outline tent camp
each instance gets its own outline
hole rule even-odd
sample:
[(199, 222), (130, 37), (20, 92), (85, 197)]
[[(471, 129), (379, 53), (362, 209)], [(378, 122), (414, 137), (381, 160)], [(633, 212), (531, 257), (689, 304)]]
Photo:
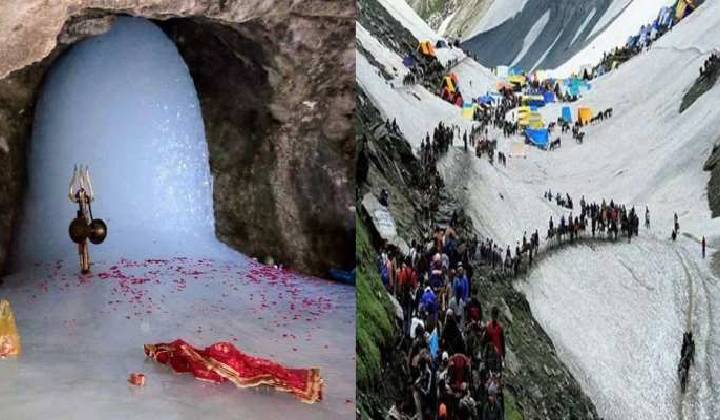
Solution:
[(590, 107), (578, 107), (577, 114), (577, 121), (581, 122), (584, 125), (590, 123), (590, 122), (592, 118), (592, 111)]
[(526, 136), (526, 140), (530, 143), (538, 147), (543, 149), (547, 148), (549, 140), (549, 134), (547, 129), (526, 129), (525, 132)]
[(572, 123), (572, 112), (570, 107), (565, 105), (562, 109), (562, 119), (569, 124), (570, 123)]
[(420, 54), (426, 57), (432, 57), (432, 58), (436, 57), (435, 51), (432, 45), (432, 43), (428, 40), (424, 40), (426, 41), (420, 41), (417, 50)]

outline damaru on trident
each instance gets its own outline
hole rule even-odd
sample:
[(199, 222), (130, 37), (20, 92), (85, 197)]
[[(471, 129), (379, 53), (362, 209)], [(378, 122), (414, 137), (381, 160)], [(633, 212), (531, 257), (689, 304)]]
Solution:
[(75, 165), (70, 183), (68, 199), (79, 206), (76, 217), (71, 222), (69, 226), (69, 235), (73, 242), (77, 244), (80, 257), (81, 272), (86, 275), (90, 270), (90, 265), (88, 245), (88, 240), (95, 245), (101, 244), (104, 240), (107, 234), (107, 227), (104, 221), (98, 218), (93, 218), (92, 214), (91, 203), (95, 197), (90, 180), (89, 170), (87, 166), (86, 167)]

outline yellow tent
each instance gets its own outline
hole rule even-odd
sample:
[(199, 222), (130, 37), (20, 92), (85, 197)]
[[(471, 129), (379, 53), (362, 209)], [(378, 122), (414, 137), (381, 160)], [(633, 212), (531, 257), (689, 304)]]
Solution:
[(530, 128), (535, 129), (539, 129), (544, 128), (544, 122), (543, 122), (541, 114), (537, 112), (531, 112), (528, 114), (527, 120), (527, 124)]
[(451, 78), (452, 77), (446, 76), (443, 79), (442, 83), (442, 87), (447, 87), (448, 91), (451, 93), (455, 92), (455, 89), (454, 84)]
[(464, 119), (469, 121), (473, 120), (475, 109), (476, 109), (478, 105), (473, 103), (474, 104), (468, 105), (464, 105), (461, 112)]
[(17, 328), (14, 315), (11, 309), (10, 304), (7, 300), (0, 300), (0, 359), (9, 356), (18, 356), (21, 352), (21, 346), (20, 337)]
[(545, 126), (543, 122), (542, 121), (538, 122), (536, 122), (530, 121), (528, 125), (529, 127), (529, 128), (537, 130), (545, 128)]
[(543, 96), (524, 96), (522, 97), (521, 98), (521, 103), (524, 104), (528, 104), (533, 101), (544, 101), (544, 100)]
[(592, 111), (590, 107), (578, 107), (577, 114), (577, 120), (583, 124), (586, 124), (590, 122), (592, 118)]
[(519, 75), (515, 75), (508, 78), (508, 82), (512, 84), (520, 84), (518, 85), (523, 86), (526, 84), (526, 80), (525, 76)]
[(529, 107), (525, 106), (522, 106), (517, 108), (516, 120), (520, 126), (525, 126), (529, 124), (529, 120), (530, 114), (531, 112)]
[(418, 47), (418, 52), (424, 56), (435, 57), (435, 52), (431, 42), (428, 40), (424, 40), (426, 41), (420, 41)]
[(677, 21), (683, 19), (687, 12), (686, 10), (689, 6), (693, 11), (697, 6), (694, 0), (678, 0), (676, 7), (675, 16)]

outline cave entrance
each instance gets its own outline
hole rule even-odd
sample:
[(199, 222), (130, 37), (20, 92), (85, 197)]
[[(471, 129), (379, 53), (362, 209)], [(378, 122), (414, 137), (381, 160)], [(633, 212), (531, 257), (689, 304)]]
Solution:
[[(6, 217), (0, 217), (0, 268), (5, 269), (5, 256), (51, 256), (53, 250), (62, 250), (60, 258), (69, 256), (67, 225), (75, 212), (65, 196), (73, 163), (89, 164), (93, 178), (101, 177), (101, 171), (121, 162), (112, 158), (103, 166), (89, 155), (68, 159), (56, 170), (42, 168), (44, 178), (55, 178), (59, 194), (54, 202), (35, 185), (40, 165), (26, 156), (32, 154), (31, 131), (38, 131), (43, 85), (72, 52), (87, 43), (101, 42), (115, 19), (137, 19), (162, 32), (174, 43), (173, 55), (189, 73), (183, 76), (189, 86), (194, 85), (206, 141), (207, 157), (212, 183), (208, 181), (211, 203), (193, 201), (190, 220), (183, 220), (177, 213), (145, 223), (139, 217), (133, 222), (136, 233), (124, 235), (128, 240), (143, 241), (141, 245), (116, 248), (143, 249), (148, 242), (166, 242), (177, 249), (182, 248), (172, 235), (159, 234), (149, 238), (148, 232), (166, 232), (184, 228), (183, 238), (193, 238), (192, 233), (210, 237), (211, 251), (221, 242), (248, 255), (260, 258), (269, 257), (293, 270), (325, 276), (331, 268), (354, 266), (354, 212), (352, 190), (354, 143), (351, 136), (354, 94), (350, 72), (344, 72), (354, 52), (344, 42), (352, 37), (352, 26), (334, 18), (317, 26), (313, 19), (227, 21), (203, 15), (166, 14), (144, 11), (148, 21), (117, 15), (124, 9), (90, 8), (68, 18), (59, 33), (54, 49), (43, 59), (16, 71), (0, 81), (0, 186), (8, 193), (0, 195), (0, 208)], [(106, 245), (119, 238), (121, 224), (112, 212), (125, 207), (100, 208), (112, 205), (107, 189), (96, 180), (97, 200), (94, 204), (94, 215), (110, 222)], [(34, 189), (39, 207), (35, 215), (22, 208)], [(324, 39), (323, 59), (304, 39)], [(147, 201), (178, 209), (183, 207), (175, 201), (142, 197)], [(62, 222), (48, 219), (59, 206), (64, 208)], [(111, 246), (94, 247), (96, 255), (111, 251)], [(79, 125), (73, 136), (84, 134), (91, 127)], [(60, 101), (60, 108), (76, 109), (78, 105)], [(192, 190), (192, 194), (205, 197), (205, 192)], [(10, 152), (2, 155), (4, 141)], [(170, 189), (154, 194), (159, 198)], [(140, 43), (132, 51), (146, 48)], [(164, 206), (156, 214), (167, 213)], [(206, 223), (210, 228), (195, 228)], [(169, 151), (155, 151), (156, 156)], [(32, 235), (20, 231), (27, 228)]]
[(18, 239), (19, 244), (14, 261), (26, 262), (59, 258), (73, 258), (78, 251), (68, 238), (67, 227), (77, 209), (67, 198), (69, 181), (74, 163), (88, 164), (96, 197), (92, 210), (95, 217), (103, 218), (109, 226), (106, 243), (92, 248), (91, 255), (157, 255), (181, 250), (186, 253), (204, 245), (215, 243), (211, 177), (208, 158), (208, 150), (198, 96), (187, 66), (174, 44), (157, 25), (143, 18), (121, 16), (116, 18), (108, 33), (73, 44), (49, 69), (36, 107), (28, 159), (28, 187)]

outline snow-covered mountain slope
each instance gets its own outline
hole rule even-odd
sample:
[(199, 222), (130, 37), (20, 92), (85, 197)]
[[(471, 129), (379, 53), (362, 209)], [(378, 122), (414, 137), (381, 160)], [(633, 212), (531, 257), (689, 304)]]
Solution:
[[(508, 246), (537, 228), (543, 237), (551, 214), (556, 220), (566, 211), (541, 197), (547, 189), (572, 195), (576, 203), (583, 194), (587, 200), (610, 200), (634, 206), (641, 216), (648, 205), (653, 225), (630, 243), (606, 244), (563, 249), (540, 262), (528, 277), (515, 285), (527, 295), (533, 312), (552, 339), (558, 351), (597, 406), (600, 415), (608, 419), (712, 419), (719, 411), (720, 351), (717, 318), (720, 289), (709, 259), (701, 259), (699, 237), (707, 237), (711, 255), (720, 245), (720, 221), (711, 218), (706, 189), (710, 174), (701, 169), (715, 142), (720, 121), (720, 88), (714, 87), (680, 115), (679, 110), (682, 95), (695, 81), (699, 68), (720, 38), (720, 3), (707, 2), (644, 53), (593, 83), (593, 88), (580, 103), (597, 110), (614, 107), (614, 118), (586, 128), (585, 144), (578, 145), (564, 135), (562, 148), (551, 153), (530, 148), (525, 159), (509, 159), (508, 168), (493, 166), (455, 147), (439, 165), (446, 185), (462, 201), (478, 232)], [(372, 61), (361, 52), (357, 57), (357, 83), (388, 119), (396, 119), (406, 139), (416, 148), (424, 135), (440, 122), (468, 127), (457, 109), (421, 87), (401, 87), (402, 66), (398, 67), (400, 56), (388, 49), (383, 39), (374, 39), (359, 27), (358, 41), (373, 57)], [(675, 371), (683, 331), (689, 327), (695, 332), (697, 353), (686, 395), (681, 395)], [(570, 38), (582, 39), (604, 32), (614, 19), (606, 17), (611, 13), (630, 13), (633, 3), (615, 1), (586, 21), (582, 30), (568, 28)], [(483, 66), (465, 57), (455, 69), (466, 89), (490, 88), (496, 80)], [(406, 9), (403, 16), (411, 30), (424, 36), (425, 27)], [(679, 217), (681, 236), (673, 243), (669, 238), (675, 211)], [(521, 138), (506, 140), (496, 130), (500, 151), (509, 151)], [(526, 50), (536, 61), (546, 52), (537, 40)], [(560, 115), (559, 104), (542, 109), (546, 122)], [(398, 69), (390, 81), (381, 76), (378, 65)], [(552, 12), (540, 36), (553, 26)], [(662, 4), (652, 1), (653, 16)], [(529, 41), (520, 36), (518, 51)], [(544, 45), (560, 44), (566, 35)]]
[[(673, 0), (573, 0), (562, 2), (543, 0), (524, 2), (514, 0), (510, 2), (503, 2), (502, 12), (497, 15), (487, 12), (478, 26), (465, 32), (463, 47), (473, 52), (484, 65), (489, 66), (516, 64), (527, 70), (535, 68), (550, 69), (559, 67), (569, 61), (570, 72), (576, 70), (578, 65), (597, 63), (605, 51), (625, 43), (629, 36), (637, 33), (641, 25), (649, 23), (656, 17), (661, 7), (672, 4)], [(510, 3), (520, 7), (513, 12)]]
[[(402, 80), (408, 70), (402, 65), (402, 58), (389, 44), (388, 40), (374, 37), (359, 21), (356, 27), (356, 40), (361, 47), (356, 54), (356, 75), (358, 86), (362, 88), (384, 116), (391, 120), (396, 119), (405, 137), (414, 148), (418, 148), (426, 133), (431, 133), (440, 121), (458, 126), (463, 130), (469, 130), (473, 123), (462, 118), (460, 108), (444, 101), (421, 85), (403, 86)], [(452, 71), (458, 75), (461, 90), (467, 98), (480, 96), (493, 89), (498, 79), (487, 69), (463, 54), (459, 48), (437, 48), (436, 53), (441, 63), (454, 59), (459, 63), (447, 72)], [(440, 38), (404, 1), (390, 0), (379, 0), (382, 6), (418, 39), (436, 40)], [(392, 79), (387, 81), (380, 69)]]
[[(697, 77), (699, 68), (720, 39), (720, 3), (706, 3), (643, 54), (596, 82), (591, 92), (577, 105), (589, 105), (595, 110), (614, 107), (613, 119), (588, 127), (584, 145), (576, 145), (569, 136), (563, 136), (563, 147), (551, 153), (533, 149), (528, 151), (527, 159), (510, 159), (507, 168), (499, 168), (454, 149), (441, 164), (446, 184), (465, 197), (465, 205), (476, 226), (502, 244), (514, 244), (524, 231), (539, 229), (543, 237), (551, 214), (556, 220), (563, 210), (541, 197), (547, 189), (570, 194), (577, 203), (583, 194), (588, 201), (606, 199), (635, 206), (642, 218), (645, 206), (649, 206), (652, 226), (629, 244), (565, 249), (542, 261), (517, 287), (526, 293), (534, 314), (548, 332), (561, 355), (596, 404), (599, 414), (609, 419), (712, 419), (719, 413), (720, 341), (717, 330), (720, 290), (709, 259), (701, 258), (699, 239), (707, 237), (710, 255), (720, 244), (720, 221), (711, 218), (706, 188), (710, 175), (701, 168), (717, 139), (717, 128), (720, 124), (720, 88), (711, 89), (683, 113), (679, 114), (680, 99)], [(675, 372), (679, 356), (682, 333), (688, 326), (695, 332), (697, 353), (686, 395), (681, 395)], [(669, 239), (675, 211), (679, 217), (681, 235), (676, 243)], [(561, 114), (559, 105), (544, 109), (547, 118)], [(501, 149), (509, 149), (509, 142), (498, 135)]]

